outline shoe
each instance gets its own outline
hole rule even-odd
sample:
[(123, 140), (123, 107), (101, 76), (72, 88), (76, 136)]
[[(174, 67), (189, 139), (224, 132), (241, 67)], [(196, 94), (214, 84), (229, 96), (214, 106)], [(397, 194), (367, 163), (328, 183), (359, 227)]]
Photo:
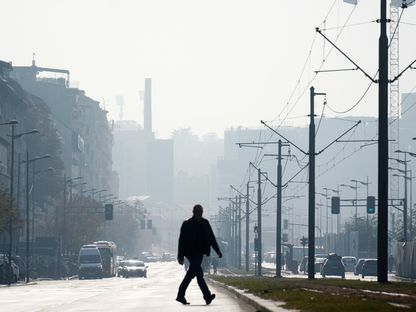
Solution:
[(177, 301), (185, 305), (191, 304), (189, 302), (188, 303), (184, 297), (181, 297), (183, 298), (177, 297), (176, 300)]
[(213, 301), (216, 296), (215, 294), (211, 294), (208, 298), (204, 298), (207, 305), (208, 305)]

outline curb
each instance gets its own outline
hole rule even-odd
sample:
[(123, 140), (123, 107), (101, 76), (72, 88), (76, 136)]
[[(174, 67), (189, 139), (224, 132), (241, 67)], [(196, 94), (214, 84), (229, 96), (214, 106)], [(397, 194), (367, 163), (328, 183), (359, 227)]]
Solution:
[(286, 304), (281, 301), (277, 301), (269, 300), (261, 298), (249, 293), (245, 293), (244, 291), (228, 285), (222, 283), (214, 280), (208, 277), (209, 282), (215, 286), (220, 287), (225, 289), (234, 295), (239, 299), (247, 303), (255, 308), (259, 312), (273, 312), (294, 311), (298, 310), (290, 310), (282, 308), (281, 305)]

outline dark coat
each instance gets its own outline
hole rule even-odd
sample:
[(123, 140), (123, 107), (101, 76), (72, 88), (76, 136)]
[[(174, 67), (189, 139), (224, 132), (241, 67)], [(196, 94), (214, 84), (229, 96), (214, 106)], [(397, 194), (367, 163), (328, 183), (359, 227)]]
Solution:
[(202, 218), (199, 222), (193, 217), (185, 221), (184, 221), (181, 228), (178, 246), (178, 259), (182, 259), (185, 255), (187, 257), (195, 255), (200, 255), (204, 254), (209, 256), (211, 247), (220, 255), (220, 250), (217, 243), (216, 239), (208, 220)]

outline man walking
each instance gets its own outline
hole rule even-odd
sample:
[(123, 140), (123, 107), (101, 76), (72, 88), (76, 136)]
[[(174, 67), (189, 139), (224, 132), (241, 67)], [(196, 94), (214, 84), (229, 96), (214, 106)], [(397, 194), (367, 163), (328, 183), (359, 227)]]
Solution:
[(203, 294), (206, 304), (210, 304), (216, 295), (211, 293), (204, 279), (201, 264), (203, 259), (203, 255), (209, 256), (211, 246), (221, 259), (222, 255), (211, 227), (208, 220), (202, 218), (203, 211), (203, 207), (197, 204), (193, 208), (193, 217), (183, 222), (180, 233), (178, 248), (178, 261), (182, 266), (185, 257), (189, 260), (190, 266), (179, 288), (176, 300), (184, 304), (189, 304), (185, 298), (185, 293), (188, 286), (192, 279), (196, 277), (199, 286)]

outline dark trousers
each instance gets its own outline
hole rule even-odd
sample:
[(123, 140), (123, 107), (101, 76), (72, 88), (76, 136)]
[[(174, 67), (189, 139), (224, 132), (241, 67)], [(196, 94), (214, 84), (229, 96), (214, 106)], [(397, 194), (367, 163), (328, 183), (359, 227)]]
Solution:
[(205, 281), (203, 275), (203, 271), (201, 267), (202, 260), (204, 255), (195, 255), (187, 257), (190, 263), (189, 268), (184, 278), (179, 287), (178, 294), (177, 296), (184, 299), (186, 290), (190, 283), (195, 276), (197, 278), (197, 282), (203, 294), (203, 298), (209, 298), (211, 294)]

